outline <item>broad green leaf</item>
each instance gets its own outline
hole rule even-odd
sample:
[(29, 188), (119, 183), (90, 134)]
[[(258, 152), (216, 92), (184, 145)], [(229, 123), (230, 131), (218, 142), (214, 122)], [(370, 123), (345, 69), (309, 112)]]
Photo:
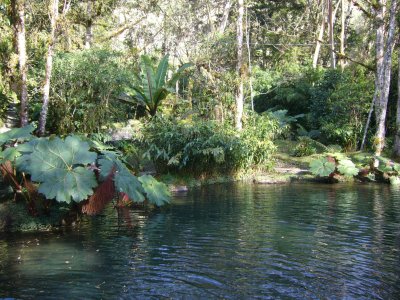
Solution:
[(1, 134), (0, 135), (0, 146), (4, 144), (9, 141), (15, 140), (19, 141), (28, 140), (34, 137), (30, 134), (34, 131), (35, 127), (31, 124), (26, 126), (25, 127), (12, 129), (8, 131)]
[(171, 78), (168, 82), (168, 86), (172, 86), (175, 85), (178, 80), (183, 76), (183, 72), (187, 69), (193, 66), (193, 64), (191, 63), (185, 63), (173, 74)]
[(374, 158), (377, 160), (378, 160), (379, 164), (377, 168), (380, 171), (384, 173), (393, 171), (394, 162), (389, 159), (379, 156), (378, 156)]
[(399, 174), (400, 170), (400, 164), (398, 163), (394, 163), (393, 167), (394, 171), (398, 172)]
[(127, 194), (132, 201), (140, 203), (144, 201), (145, 199), (143, 195), (144, 191), (142, 186), (137, 177), (131, 174), (128, 169), (124, 168), (122, 170), (118, 170), (115, 174), (114, 181), (116, 189), (118, 192), (122, 192)]
[(327, 160), (327, 158), (321, 158), (319, 159), (318, 159), (311, 161), (310, 166), (310, 170), (314, 175), (323, 176), (321, 177), (328, 176), (335, 171), (335, 165), (334, 163)]
[(21, 172), (30, 172), (30, 164), (31, 166), (30, 159), (30, 155), (34, 150), (34, 149), (38, 142), (44, 139), (45, 138), (39, 138), (31, 140), (27, 143), (19, 144), (16, 148), (19, 153), (21, 153), (21, 156), (17, 157), (15, 161), (16, 163), (16, 168)]
[(125, 165), (122, 163), (120, 154), (118, 152), (112, 151), (103, 151), (100, 153), (103, 153), (99, 156), (98, 163), (98, 164), (100, 168), (99, 176), (100, 174), (100, 179), (103, 180), (108, 177), (112, 170), (117, 171), (121, 171), (127, 169)]
[(82, 167), (77, 167), (70, 170), (66, 169), (62, 169), (58, 170), (55, 176), (46, 178), (40, 185), (38, 191), (46, 196), (47, 199), (55, 199), (59, 202), (71, 203), (71, 197), (73, 201), (78, 202), (85, 200), (91, 195), (93, 194), (93, 190), (97, 185), (96, 177), (92, 171)]
[(358, 167), (357, 169), (355, 165), (351, 160), (347, 159), (343, 159), (345, 160), (340, 160), (338, 166), (338, 171), (342, 174), (346, 176), (356, 176), (359, 172)]
[(169, 56), (167, 55), (165, 55), (158, 65), (156, 76), (156, 88), (159, 89), (159, 88), (164, 86), (165, 84), (165, 80), (169, 64), (168, 62), (169, 58)]
[(163, 183), (158, 181), (153, 177), (150, 175), (144, 175), (140, 177), (139, 176), (139, 180), (142, 184), (143, 188), (150, 203), (155, 204), (153, 205), (161, 206), (165, 204), (170, 202), (170, 193), (167, 186)]
[(388, 179), (390, 180), (390, 184), (393, 185), (400, 185), (400, 177), (396, 176), (392, 176)]
[(3, 162), (9, 161), (13, 162), (17, 157), (21, 156), (21, 153), (14, 147), (10, 147), (8, 148), (7, 148), (3, 151), (0, 152), (0, 163), (5, 163)]
[(70, 203), (71, 199), (77, 202), (84, 200), (93, 193), (93, 188), (97, 186), (96, 178), (93, 171), (86, 169), (85, 166), (96, 161), (97, 154), (89, 151), (89, 145), (75, 136), (69, 136), (64, 141), (57, 137), (51, 140), (42, 138), (31, 144), (31, 153), (24, 154), (25, 159), (20, 162), (19, 166), (29, 172), (33, 181), (41, 183), (39, 187), (39, 192), (43, 193), (48, 199), (56, 198), (57, 201)]
[(146, 55), (142, 55), (142, 81), (144, 94), (146, 98), (150, 100), (150, 104), (154, 102), (154, 95), (156, 87), (156, 81), (154, 71), (150, 57)]

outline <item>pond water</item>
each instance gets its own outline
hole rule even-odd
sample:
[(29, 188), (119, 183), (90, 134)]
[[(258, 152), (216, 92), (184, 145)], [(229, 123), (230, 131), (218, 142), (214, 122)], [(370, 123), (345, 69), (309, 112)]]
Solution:
[(28, 299), (150, 299), (176, 298), (193, 299), (211, 299), (215, 298), (238, 299), (258, 298), (263, 299), (399, 299), (400, 292), (400, 191), (385, 185), (290, 185), (270, 186), (230, 184), (211, 186), (174, 196), (173, 205), (158, 212), (132, 211), (117, 211), (110, 207), (102, 216), (85, 219), (77, 229), (55, 233), (10, 235), (0, 237), (0, 296)]

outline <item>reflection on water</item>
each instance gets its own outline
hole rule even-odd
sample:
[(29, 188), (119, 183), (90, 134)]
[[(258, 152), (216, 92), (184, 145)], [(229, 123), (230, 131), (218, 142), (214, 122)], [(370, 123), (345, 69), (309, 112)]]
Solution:
[(262, 186), (240, 185), (216, 185), (176, 196), (172, 206), (159, 212), (118, 212), (110, 207), (101, 217), (85, 219), (78, 230), (33, 235), (3, 236), (0, 240), (0, 297), (55, 299), (111, 298), (115, 299), (172, 298), (275, 298), (321, 299), (364, 298), (383, 299), (397, 298), (400, 293), (400, 192), (383, 185), (311, 185)]

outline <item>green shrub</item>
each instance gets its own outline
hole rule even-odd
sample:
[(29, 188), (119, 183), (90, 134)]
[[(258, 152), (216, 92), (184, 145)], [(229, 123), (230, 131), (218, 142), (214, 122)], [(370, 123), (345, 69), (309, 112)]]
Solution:
[(104, 50), (86, 50), (72, 53), (61, 53), (55, 56), (51, 89), (51, 99), (49, 111), (48, 128), (51, 128), (52, 133), (61, 134), (67, 134), (75, 132), (86, 133), (99, 132), (103, 126), (133, 117), (134, 112), (130, 105), (117, 100), (122, 92), (130, 85), (134, 69), (125, 62), (121, 53)]
[[(255, 91), (256, 95), (255, 100), (255, 108), (257, 112), (262, 112), (271, 109), (278, 109), (287, 110), (289, 115), (293, 115), (306, 114), (310, 112), (310, 104), (314, 85), (318, 83), (323, 73), (319, 70), (314, 70), (310, 68), (297, 68), (291, 72), (280, 73), (275, 72), (258, 70), (255, 82)], [(306, 125), (306, 119), (302, 119), (301, 124)]]
[(337, 144), (348, 150), (355, 150), (357, 147), (362, 137), (364, 124), (369, 110), (374, 88), (373, 78), (363, 70), (355, 69), (343, 73), (333, 70), (327, 72), (319, 85), (315, 88), (312, 99), (312, 122), (316, 128), (319, 128), (321, 132), (321, 140), (327, 144)]
[(195, 122), (169, 120), (165, 118), (157, 117), (147, 124), (144, 129), (142, 142), (147, 150), (145, 154), (147, 158), (153, 159), (159, 172), (179, 172), (190, 173), (195, 175), (219, 173), (229, 173), (259, 165), (267, 166), (271, 161), (271, 156), (275, 149), (273, 140), (280, 128), (277, 122), (267, 116), (251, 116), (247, 119), (245, 129), (239, 133), (232, 128), (210, 121), (199, 120)]
[(328, 152), (328, 147), (317, 141), (312, 139), (312, 138), (305, 136), (301, 136), (298, 138), (299, 142), (294, 149), (291, 154), (293, 156), (299, 157), (312, 155), (312, 154)]
[(317, 153), (317, 149), (314, 147), (312, 142), (310, 142), (311, 139), (301, 137), (300, 139), (299, 137), (299, 141), (295, 148), (293, 150), (291, 154), (292, 156), (299, 157), (309, 156)]

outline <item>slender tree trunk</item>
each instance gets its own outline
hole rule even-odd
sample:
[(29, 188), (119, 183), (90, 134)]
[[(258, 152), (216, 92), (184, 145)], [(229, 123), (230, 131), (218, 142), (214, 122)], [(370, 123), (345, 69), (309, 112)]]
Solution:
[(369, 127), (370, 125), (371, 119), (375, 104), (377, 95), (376, 91), (375, 91), (372, 102), (371, 103), (370, 108), (367, 119), (362, 140), (360, 148), (360, 151), (363, 151), (365, 147), (366, 139), (368, 132)]
[(377, 123), (377, 129), (375, 141), (375, 155), (380, 156), (384, 147), (385, 135), (385, 129), (387, 106), (390, 84), (392, 59), (392, 55), (394, 46), (394, 38), (396, 23), (396, 16), (397, 0), (392, 0), (391, 5), (389, 26), (387, 34), (386, 47), (384, 45), (385, 26), (384, 22), (385, 10), (384, 5), (386, 5), (386, 1), (382, 0), (381, 2), (381, 6), (378, 10), (378, 14), (377, 41), (377, 54), (384, 56), (382, 57), (377, 57), (377, 78), (378, 78), (376, 87), (377, 89), (376, 108), (375, 108)]
[(85, 49), (90, 49), (92, 44), (93, 29), (92, 10), (93, 9), (92, 4), (93, 6), (92, 0), (88, 0), (87, 3), (87, 7), (86, 11), (87, 17), (86, 15), (87, 20), (85, 25), (86, 29), (85, 32), (84, 45)]
[(20, 110), (20, 125), (24, 126), (28, 124), (28, 102), (27, 79), (27, 61), (26, 44), (25, 21), (25, 0), (12, 0), (11, 3), (15, 18), (15, 25), (14, 23), (15, 30), (16, 42), (18, 57), (19, 70), (20, 82), (19, 86)]
[(396, 121), (396, 130), (395, 137), (394, 152), (395, 156), (400, 157), (400, 48), (399, 46), (398, 57), (398, 95), (397, 102)]
[(251, 33), (250, 30), (251, 26), (248, 14), (248, 8), (246, 8), (246, 41), (248, 57), (249, 79), (250, 94), (251, 108), (253, 112), (254, 110), (254, 95), (253, 91), (252, 72), (251, 51), (250, 38)]
[(230, 11), (232, 4), (232, 0), (228, 0), (225, 5), (223, 14), (221, 23), (219, 27), (218, 32), (219, 34), (223, 34), (227, 26), (229, 17)]
[(236, 69), (239, 80), (236, 93), (236, 107), (235, 126), (238, 131), (242, 130), (242, 121), (244, 105), (244, 94), (243, 71), (243, 26), (244, 4), (244, 0), (238, 0), (238, 7), (237, 30), (237, 65)]
[(39, 122), (39, 134), (43, 136), (46, 130), (46, 124), (48, 111), (50, 88), (50, 84), (52, 71), (53, 57), (54, 47), (56, 36), (56, 31), (58, 15), (58, 8), (59, 0), (52, 0), (50, 8), (50, 15), (51, 29), (48, 46), (46, 58), (45, 73), (45, 77), (43, 89), (43, 102)]
[(206, 2), (207, 13), (208, 17), (208, 21), (210, 29), (211, 36), (214, 36), (215, 32), (215, 28), (214, 23), (212, 19), (211, 12), (210, 4), (208, 0)]
[(322, 7), (322, 19), (320, 27), (320, 30), (317, 38), (315, 50), (313, 58), (313, 68), (316, 69), (318, 64), (318, 60), (320, 52), (321, 47), (321, 43), (323, 39), (325, 28), (325, 2), (323, 1), (321, 5)]
[(345, 65), (345, 61), (344, 57), (345, 53), (345, 15), (344, 0), (341, 0), (341, 24), (340, 43), (340, 51), (339, 64), (343, 72)]
[(331, 68), (335, 69), (336, 67), (335, 47), (334, 42), (334, 25), (333, 10), (333, 6), (332, 4), (333, 0), (328, 0), (328, 16), (329, 36), (330, 51), (331, 61)]

